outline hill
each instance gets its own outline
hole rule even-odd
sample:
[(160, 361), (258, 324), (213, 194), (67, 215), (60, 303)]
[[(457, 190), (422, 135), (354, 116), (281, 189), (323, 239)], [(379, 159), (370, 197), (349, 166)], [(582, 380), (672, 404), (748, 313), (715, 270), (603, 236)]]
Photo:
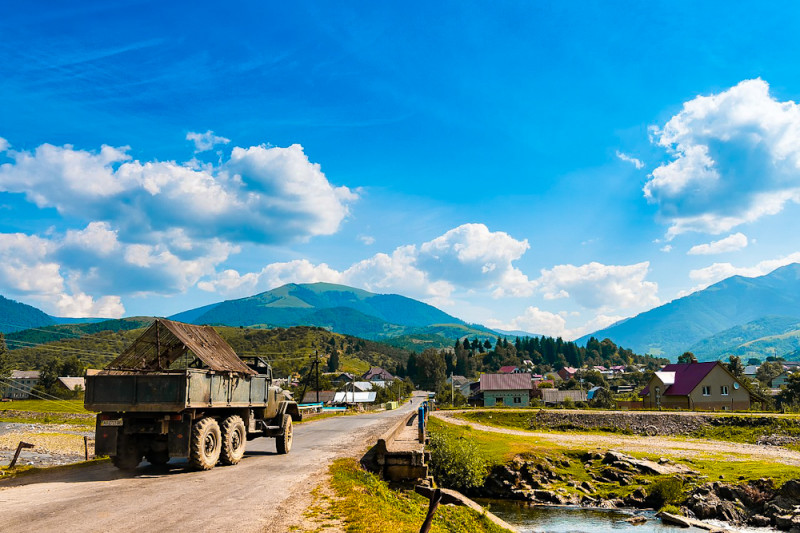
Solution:
[(666, 356), (673, 360), (681, 353), (704, 339), (739, 325), (743, 325), (767, 316), (800, 317), (800, 264), (790, 264), (763, 276), (752, 278), (733, 276), (702, 290), (583, 337), (576, 342), (584, 342), (593, 336), (600, 339), (609, 338), (638, 352)]
[(6, 335), (6, 341), (9, 349), (14, 350), (32, 346), (64, 340), (72, 340), (103, 332), (116, 332), (132, 330), (148, 326), (152, 321), (153, 317), (130, 317), (130, 318), (106, 320), (98, 322), (90, 322), (67, 324), (61, 324), (30, 329), (10, 333)]
[(340, 333), (375, 339), (389, 338), (414, 333), (414, 329), (437, 324), (463, 325), (463, 321), (427, 304), (395, 294), (378, 294), (346, 286), (327, 283), (307, 284), (287, 284), (272, 290), (249, 297), (217, 303), (173, 315), (170, 319), (198, 324), (209, 324), (235, 326), (289, 327), (299, 325), (319, 326)]
[(727, 358), (732, 355), (738, 356), (745, 360), (752, 358), (757, 358), (763, 361), (769, 356), (780, 356), (788, 359), (791, 354), (800, 348), (800, 319), (792, 317), (781, 317), (769, 316), (742, 325), (733, 327), (705, 339), (691, 346), (689, 350), (695, 354), (700, 361), (710, 361)]
[(46, 326), (57, 323), (54, 319), (42, 311), (35, 307), (0, 296), (0, 333), (6, 333), (23, 330), (28, 328)]

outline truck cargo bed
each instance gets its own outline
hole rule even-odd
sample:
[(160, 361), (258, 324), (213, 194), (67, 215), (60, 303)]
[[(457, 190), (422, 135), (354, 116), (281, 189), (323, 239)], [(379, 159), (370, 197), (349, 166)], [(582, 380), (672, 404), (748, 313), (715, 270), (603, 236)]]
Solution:
[(153, 412), (158, 411), (177, 412), (190, 408), (243, 407), (265, 407), (268, 401), (268, 378), (262, 375), (246, 376), (202, 370), (188, 369), (182, 372), (129, 374), (125, 373), (100, 374), (86, 377), (85, 407), (89, 410), (108, 412)]

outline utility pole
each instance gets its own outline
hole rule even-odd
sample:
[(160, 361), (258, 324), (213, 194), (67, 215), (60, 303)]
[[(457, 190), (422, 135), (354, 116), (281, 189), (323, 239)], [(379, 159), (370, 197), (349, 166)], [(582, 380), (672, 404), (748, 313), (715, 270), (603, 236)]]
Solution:
[(315, 360), (316, 368), (316, 403), (319, 403), (319, 391), (320, 387), (319, 380), (319, 357), (318, 350), (315, 350), (316, 362)]
[(451, 407), (454, 403), (454, 386), (453, 373), (451, 370), (451, 377), (450, 375), (451, 381)]

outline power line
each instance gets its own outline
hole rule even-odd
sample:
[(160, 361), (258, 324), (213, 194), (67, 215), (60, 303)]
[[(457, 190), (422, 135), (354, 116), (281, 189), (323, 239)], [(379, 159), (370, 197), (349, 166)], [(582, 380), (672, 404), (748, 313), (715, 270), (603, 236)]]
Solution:
[(11, 340), (6, 340), (8, 342), (20, 345), (18, 349), (31, 349), (46, 350), (62, 352), (73, 352), (79, 354), (97, 355), (116, 356), (116, 354), (107, 352), (103, 352), (92, 350), (85, 350), (77, 348), (54, 346), (46, 346), (52, 343), (33, 343), (25, 341)]
[(0, 382), (5, 383), (9, 387), (30, 395), (38, 399), (56, 404), (69, 409), (76, 413), (81, 413), (84, 411), (77, 409), (72, 405), (65, 401), (47, 393), (41, 392), (42, 395), (49, 396), (52, 398), (56, 398), (56, 400), (49, 399), (39, 395), (31, 390), (22, 388), (10, 381), (2, 378), (0, 378)]

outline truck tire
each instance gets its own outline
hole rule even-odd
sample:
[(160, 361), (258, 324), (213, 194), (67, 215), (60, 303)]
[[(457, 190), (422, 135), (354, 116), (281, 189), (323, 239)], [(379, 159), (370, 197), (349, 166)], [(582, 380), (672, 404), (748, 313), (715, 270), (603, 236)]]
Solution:
[(120, 434), (117, 446), (117, 454), (111, 457), (112, 464), (120, 470), (129, 471), (134, 470), (140, 463), (143, 455), (135, 439), (124, 434)]
[(247, 434), (244, 423), (240, 416), (233, 415), (226, 418), (223, 422), (221, 427), (222, 437), (222, 448), (220, 458), (221, 464), (230, 465), (235, 465), (241, 460), (245, 452), (247, 438)]
[(204, 417), (194, 424), (190, 444), (190, 457), (189, 461), (191, 465), (198, 469), (205, 470), (210, 470), (215, 466), (219, 459), (221, 451), (221, 433), (218, 423), (212, 417)]
[(276, 438), (276, 446), (278, 454), (286, 454), (291, 450), (293, 434), (291, 415), (287, 414), (284, 414), (282, 424), (281, 423), (282, 431), (281, 435)]

